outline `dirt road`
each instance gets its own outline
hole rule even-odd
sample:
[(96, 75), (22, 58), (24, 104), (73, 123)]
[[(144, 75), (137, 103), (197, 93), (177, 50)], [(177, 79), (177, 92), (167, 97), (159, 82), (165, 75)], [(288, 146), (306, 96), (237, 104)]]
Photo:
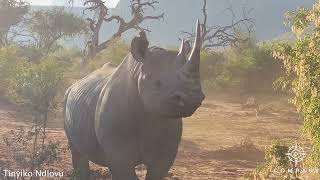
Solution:
[[(286, 97), (276, 96), (256, 96), (258, 107), (254, 106), (250, 108), (243, 105), (248, 96), (237, 97), (229, 95), (224, 95), (218, 94), (207, 99), (199, 110), (191, 117), (184, 120), (184, 128), (183, 137), (177, 158), (171, 170), (167, 179), (174, 180), (195, 180), (218, 179), (239, 179), (244, 173), (252, 170), (259, 164), (263, 163), (264, 157), (263, 149), (272, 139), (281, 138), (299, 138), (298, 131), (301, 126), (301, 122), (298, 115), (293, 108), (286, 103)], [(8, 130), (30, 125), (31, 116), (26, 115), (15, 106), (0, 101), (0, 137)], [(63, 130), (62, 116), (58, 115), (49, 121), (49, 134), (50, 138), (62, 142), (62, 147), (67, 147), (67, 142)], [(62, 160), (53, 165), (53, 169), (63, 171), (70, 175), (71, 169), (70, 152), (61, 154)], [(12, 162), (9, 158), (8, 150), (1, 138), (0, 143), (0, 167), (5, 168), (13, 168)]]

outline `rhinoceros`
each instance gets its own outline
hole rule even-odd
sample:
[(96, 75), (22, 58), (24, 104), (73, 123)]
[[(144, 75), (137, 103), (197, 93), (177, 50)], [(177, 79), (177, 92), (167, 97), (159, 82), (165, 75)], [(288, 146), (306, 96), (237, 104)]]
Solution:
[(145, 33), (141, 32), (139, 37), (135, 37), (131, 43), (131, 52), (125, 57), (123, 61), (112, 73), (108, 73), (107, 64), (70, 86), (65, 95), (64, 112), (64, 119), (65, 132), (68, 139), (72, 155), (73, 168), (79, 170), (79, 179), (87, 180), (89, 175), (89, 161), (104, 167), (108, 167), (114, 179), (119, 180), (138, 180), (134, 168), (140, 164), (144, 164), (147, 168), (146, 180), (163, 180), (170, 169), (176, 157), (182, 134), (182, 118), (191, 116), (201, 104), (205, 97), (201, 87), (199, 70), (201, 41), (201, 28), (198, 20), (193, 49), (187, 59), (188, 52), (191, 48), (187, 41), (182, 40), (179, 52), (172, 51), (157, 47), (148, 47), (148, 41)]

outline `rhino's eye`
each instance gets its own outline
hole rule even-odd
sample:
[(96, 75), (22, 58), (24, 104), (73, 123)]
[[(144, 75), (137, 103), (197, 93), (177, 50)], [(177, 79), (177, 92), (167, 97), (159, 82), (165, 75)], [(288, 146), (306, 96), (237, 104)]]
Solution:
[(156, 80), (155, 82), (155, 86), (156, 88), (160, 88), (162, 86), (162, 82), (160, 80)]

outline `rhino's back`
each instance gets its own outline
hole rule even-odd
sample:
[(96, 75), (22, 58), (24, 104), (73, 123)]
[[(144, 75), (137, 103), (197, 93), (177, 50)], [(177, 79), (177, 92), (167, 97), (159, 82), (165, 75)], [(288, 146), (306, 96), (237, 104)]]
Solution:
[(94, 125), (95, 112), (98, 99), (101, 91), (103, 87), (108, 81), (109, 76), (111, 73), (110, 68), (103, 66), (102, 68), (90, 74), (81, 80), (72, 85), (68, 90), (66, 94), (65, 101), (65, 108), (64, 112), (65, 122), (65, 128), (66, 134), (69, 140), (76, 149), (82, 154), (91, 157), (90, 152), (97, 152), (99, 147), (95, 132)]

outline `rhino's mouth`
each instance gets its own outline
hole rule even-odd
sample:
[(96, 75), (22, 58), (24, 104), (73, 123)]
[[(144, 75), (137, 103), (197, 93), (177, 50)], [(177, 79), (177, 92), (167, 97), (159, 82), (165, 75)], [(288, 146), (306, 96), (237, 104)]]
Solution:
[(183, 116), (181, 117), (187, 117), (192, 116), (197, 109), (201, 106), (201, 103), (197, 103), (199, 104), (190, 105), (188, 108), (187, 107), (183, 113)]
[(189, 117), (193, 115), (196, 110), (201, 106), (201, 103), (197, 103), (195, 104), (188, 104), (187, 106), (187, 104), (183, 106), (168, 107), (170, 113), (168, 114), (167, 115), (171, 117), (178, 118), (185, 117), (183, 118), (188, 117)]

